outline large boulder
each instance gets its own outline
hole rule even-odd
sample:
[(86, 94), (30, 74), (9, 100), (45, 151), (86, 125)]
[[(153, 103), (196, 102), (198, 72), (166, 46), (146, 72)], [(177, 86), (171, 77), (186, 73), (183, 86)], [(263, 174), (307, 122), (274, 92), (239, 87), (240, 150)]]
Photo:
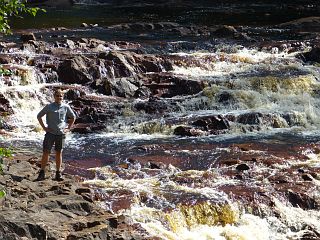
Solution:
[(225, 25), (221, 27), (214, 31), (214, 35), (218, 37), (232, 37), (239, 32), (234, 28), (236, 27)]
[(103, 92), (107, 95), (122, 97), (129, 98), (134, 96), (136, 91), (137, 91), (138, 87), (134, 81), (130, 81), (130, 77), (129, 79), (125, 78), (120, 78), (118, 79), (106, 79), (105, 84), (105, 92)]
[(203, 80), (199, 80), (187, 79), (179, 77), (164, 73), (155, 73), (153, 74), (149, 74), (145, 76), (142, 80), (145, 87), (149, 88), (152, 94), (166, 98), (170, 98), (175, 96), (190, 95), (196, 94), (200, 92), (204, 89), (207, 84), (207, 82)]
[(213, 31), (212, 35), (216, 37), (223, 38), (233, 38), (239, 40), (245, 40), (250, 41), (254, 40), (252, 39), (244, 33), (239, 32), (236, 28), (232, 26), (225, 25), (218, 28), (214, 31)]
[(151, 97), (147, 100), (149, 101), (140, 101), (133, 104), (133, 108), (137, 111), (143, 111), (148, 114), (156, 114), (163, 113), (167, 111), (176, 111), (177, 109), (177, 105), (176, 107), (174, 103), (167, 102), (169, 101), (164, 101), (158, 98), (152, 97)]
[(105, 65), (111, 68), (113, 73), (113, 78), (126, 77), (136, 77), (138, 74), (152, 72), (160, 72), (165, 71), (172, 70), (172, 66), (169, 61), (161, 57), (143, 54), (139, 54), (127, 51), (111, 51), (107, 53), (101, 53), (98, 57), (106, 60)]
[(192, 125), (202, 129), (203, 130), (212, 132), (218, 130), (226, 130), (230, 128), (230, 125), (228, 119), (220, 115), (216, 116), (214, 116), (202, 117), (192, 123)]
[(71, 58), (64, 61), (59, 65), (58, 69), (58, 73), (59, 77), (62, 82), (66, 83), (75, 84), (73, 83), (82, 84), (86, 84), (92, 81), (94, 77), (90, 74), (88, 70), (90, 65), (91, 60), (87, 58), (82, 56), (77, 56), (72, 58)]
[(83, 133), (89, 133), (103, 131), (106, 127), (108, 122), (113, 119), (117, 116), (121, 115), (122, 110), (124, 107), (124, 103), (117, 98), (113, 97), (91, 95), (87, 95), (80, 90), (72, 89), (68, 89), (70, 90), (66, 93), (67, 99), (72, 100), (69, 104), (75, 112), (77, 116), (72, 132)]
[(202, 131), (198, 129), (187, 126), (179, 126), (174, 129), (174, 135), (181, 136), (185, 137), (186, 136), (192, 137), (205, 135), (205, 132)]
[[(81, 56), (76, 56), (65, 60), (61, 62), (58, 68), (58, 74), (61, 81), (65, 83), (87, 85), (93, 83), (92, 87), (100, 89), (101, 85), (105, 85), (105, 81), (101, 81), (101, 79), (108, 79), (108, 85), (114, 85), (120, 81), (114, 79), (131, 78), (136, 81), (141, 78), (141, 74), (152, 72), (159, 72), (171, 70), (172, 66), (169, 61), (161, 57), (148, 55), (138, 54), (127, 51), (122, 52), (120, 51), (110, 51), (108, 52), (103, 52), (99, 54), (97, 59)], [(121, 80), (119, 85), (124, 85), (123, 80)], [(139, 86), (139, 82), (133, 84)], [(106, 94), (110, 94), (109, 89)]]

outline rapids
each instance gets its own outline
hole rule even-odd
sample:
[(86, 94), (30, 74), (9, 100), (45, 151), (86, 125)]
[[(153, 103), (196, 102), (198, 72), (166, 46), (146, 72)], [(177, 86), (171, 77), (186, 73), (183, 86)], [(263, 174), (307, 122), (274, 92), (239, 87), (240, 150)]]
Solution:
[[(173, 21), (187, 25), (200, 25), (235, 24), (235, 19), (224, 11), (229, 5), (209, 6), (202, 1), (200, 7), (186, 6), (173, 8), (171, 12), (166, 12), (163, 5), (157, 10), (147, 5), (135, 5), (122, 1), (124, 5), (116, 5), (111, 1), (76, 1), (77, 4), (65, 8), (48, 8), (48, 14), (39, 16), (39, 21), (28, 18), (23, 23), (18, 19), (13, 21), (18, 34), (24, 29), (36, 28), (35, 32), (48, 42), (59, 41), (64, 38), (96, 37), (106, 41), (125, 41), (139, 45), (144, 52), (150, 55), (160, 55), (172, 63), (172, 70), (160, 70), (164, 74), (202, 83), (204, 87), (199, 93), (168, 96), (158, 98), (170, 106), (165, 111), (152, 114), (136, 110), (133, 106), (147, 102), (142, 98), (123, 99), (122, 113), (106, 123), (106, 129), (102, 132), (86, 134), (73, 133), (67, 136), (67, 143), (64, 153), (64, 171), (81, 176), (85, 184), (95, 189), (97, 202), (109, 211), (123, 216), (128, 224), (140, 224), (151, 236), (161, 239), (239, 239), (243, 240), (292, 239), (320, 239), (320, 129), (320, 81), (320, 63), (304, 62), (299, 56), (312, 48), (312, 38), (288, 37), (288, 33), (275, 25), (298, 17), (296, 12), (279, 17), (279, 10), (269, 13), (273, 5), (249, 5), (257, 14), (266, 18), (256, 17), (242, 4), (229, 6), (238, 22), (246, 34), (252, 32), (261, 38), (249, 42), (231, 38), (220, 39), (213, 36), (193, 35), (182, 36), (174, 32), (169, 33), (137, 32), (119, 28), (119, 24), (150, 22)], [(35, 116), (44, 105), (51, 101), (51, 88), (58, 86), (71, 86), (50, 79), (33, 64), (27, 64), (33, 59), (50, 59), (50, 53), (46, 54), (16, 48), (9, 51), (3, 48), (1, 54), (19, 59), (16, 64), (2, 65), (15, 73), (11, 76), (0, 76), (0, 94), (9, 101), (13, 114), (1, 117), (13, 128), (6, 129), (6, 134), (0, 135), (0, 146), (12, 146), (18, 153), (31, 152), (40, 155), (43, 133)], [(211, 132), (195, 125), (213, 117), (228, 120), (228, 128)], [(175, 134), (177, 127), (189, 127), (196, 133), (190, 136)], [(93, 24), (98, 23), (99, 27), (84, 29), (79, 28), (85, 11), (85, 21)], [(101, 97), (101, 93), (87, 86), (81, 86), (87, 95)], [(309, 6), (299, 17), (306, 16), (317, 11)], [(73, 50), (72, 55), (91, 55), (90, 51)], [(269, 36), (269, 43), (261, 44), (264, 34)], [(44, 29), (63, 26), (68, 30)], [(17, 34), (4, 39), (17, 41)], [(137, 14), (140, 9), (146, 9), (142, 15)], [(92, 11), (97, 11), (96, 18), (92, 17)], [(6, 125), (0, 120), (0, 128)]]

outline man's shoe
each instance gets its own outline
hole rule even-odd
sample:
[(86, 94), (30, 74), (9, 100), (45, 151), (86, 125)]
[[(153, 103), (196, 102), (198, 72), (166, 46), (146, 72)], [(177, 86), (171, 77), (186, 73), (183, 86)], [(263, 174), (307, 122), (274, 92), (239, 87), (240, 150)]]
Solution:
[(45, 180), (45, 171), (44, 170), (40, 170), (39, 174), (36, 180), (37, 181), (41, 181)]
[(53, 180), (59, 181), (63, 181), (64, 179), (63, 180), (62, 175), (60, 171), (56, 171), (55, 179)]

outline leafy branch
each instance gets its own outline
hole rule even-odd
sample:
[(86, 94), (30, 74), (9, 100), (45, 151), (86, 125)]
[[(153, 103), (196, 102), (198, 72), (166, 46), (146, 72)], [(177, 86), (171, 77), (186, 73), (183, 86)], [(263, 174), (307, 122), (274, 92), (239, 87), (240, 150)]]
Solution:
[[(0, 148), (0, 174), (3, 174), (4, 166), (4, 161), (3, 163), (4, 158), (11, 158), (13, 156), (13, 152), (12, 149), (8, 148)], [(6, 196), (6, 191), (2, 189), (1, 191), (0, 189), (0, 199)]]
[(9, 69), (3, 68), (0, 63), (0, 76), (11, 76), (13, 74), (11, 70)]
[(5, 159), (3, 158), (11, 158), (13, 156), (13, 152), (12, 149), (8, 148), (0, 148), (0, 174), (3, 174), (4, 164), (3, 160)]
[(27, 0), (0, 0), (0, 33), (8, 34), (12, 34), (11, 29), (9, 23), (9, 18), (12, 17), (21, 17), (21, 15), (25, 13), (34, 16), (38, 13), (36, 12), (41, 11), (45, 12), (45, 10), (37, 7), (28, 7), (27, 4)]

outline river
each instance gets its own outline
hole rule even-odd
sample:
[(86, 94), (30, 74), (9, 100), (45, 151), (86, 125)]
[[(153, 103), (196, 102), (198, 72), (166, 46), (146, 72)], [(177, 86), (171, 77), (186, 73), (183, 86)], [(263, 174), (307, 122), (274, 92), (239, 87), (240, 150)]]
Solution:
[[(128, 99), (126, 112), (107, 122), (106, 129), (102, 132), (87, 134), (73, 133), (67, 136), (67, 143), (64, 153), (64, 167), (66, 172), (84, 177), (87, 185), (98, 190), (101, 196), (99, 203), (108, 210), (124, 216), (133, 223), (141, 225), (151, 236), (163, 239), (319, 239), (320, 235), (320, 187), (319, 128), (320, 104), (319, 91), (320, 67), (318, 63), (304, 62), (296, 56), (312, 48), (312, 34), (303, 36), (277, 27), (278, 24), (304, 17), (319, 15), (319, 6), (312, 3), (299, 10), (275, 3), (225, 3), (215, 4), (200, 0), (198, 4), (188, 2), (169, 7), (160, 0), (159, 6), (149, 3), (122, 1), (116, 4), (112, 1), (78, 1), (76, 5), (47, 7), (47, 13), (42, 13), (36, 18), (27, 17), (13, 20), (14, 34), (4, 39), (16, 42), (21, 32), (31, 29), (45, 41), (52, 42), (91, 36), (106, 41), (124, 41), (139, 44), (146, 54), (164, 56), (172, 61), (174, 68), (166, 73), (196, 82), (203, 81), (207, 86), (199, 93), (166, 97), (159, 99), (172, 105), (163, 112), (148, 114), (135, 111), (132, 106), (144, 100), (138, 98)], [(2, 77), (0, 92), (10, 100), (14, 114), (7, 117), (7, 121), (16, 127), (6, 136), (0, 134), (0, 143), (4, 146), (11, 146), (21, 152), (25, 151), (40, 154), (43, 134), (37, 123), (36, 114), (50, 99), (49, 88), (61, 84), (49, 82), (39, 69), (25, 65), (26, 76), (23, 85), (20, 79), (12, 79), (9, 87)], [(143, 22), (173, 22), (185, 27), (192, 26), (211, 28), (221, 24), (237, 26), (245, 33), (240, 39), (220, 38), (203, 34), (183, 34), (185, 30), (168, 32), (162, 31), (131, 31), (117, 26)], [(209, 119), (228, 120), (228, 128), (212, 132), (199, 127), (196, 134), (189, 136), (174, 134), (177, 126), (193, 127)], [(31, 54), (25, 50), (8, 53), (17, 57)], [(102, 94), (87, 88), (87, 93), (98, 97)], [(90, 28), (80, 27), (83, 22), (97, 26)], [(256, 41), (243, 41), (247, 34)], [(34, 58), (46, 56), (32, 52)], [(65, 27), (67, 31), (56, 28)]]

